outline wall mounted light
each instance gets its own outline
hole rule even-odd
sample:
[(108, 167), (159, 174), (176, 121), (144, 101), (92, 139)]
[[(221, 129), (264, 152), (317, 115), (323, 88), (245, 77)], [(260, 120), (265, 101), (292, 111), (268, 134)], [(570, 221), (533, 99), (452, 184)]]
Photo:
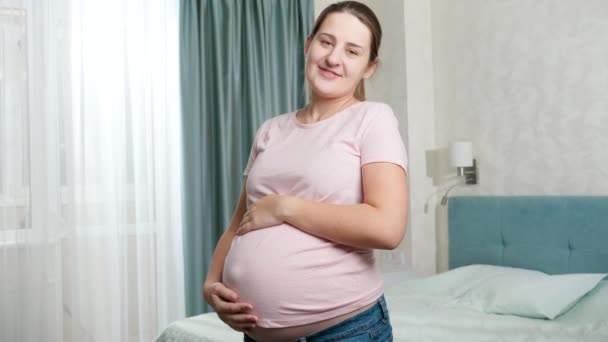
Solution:
[[(476, 161), (473, 157), (472, 148), (472, 143), (470, 142), (458, 141), (460, 142), (454, 142), (450, 144), (449, 155), (450, 158), (449, 162), (450, 166), (457, 168), (458, 174), (460, 177), (464, 176), (466, 185), (472, 185), (477, 184), (478, 172)], [(441, 200), (441, 205), (444, 206), (448, 203), (448, 195), (451, 189), (461, 184), (462, 183), (457, 183), (448, 188)]]
[(478, 172), (476, 161), (473, 157), (472, 146), (471, 142), (458, 141), (450, 144), (450, 165), (457, 168), (458, 172), (458, 176), (465, 176), (465, 184), (477, 184)]

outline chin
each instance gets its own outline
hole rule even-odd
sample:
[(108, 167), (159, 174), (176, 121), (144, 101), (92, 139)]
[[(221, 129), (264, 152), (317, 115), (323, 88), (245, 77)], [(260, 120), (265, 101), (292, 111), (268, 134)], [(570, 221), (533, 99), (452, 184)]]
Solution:
[(313, 94), (320, 97), (327, 98), (338, 98), (346, 96), (349, 94), (348, 90), (341, 87), (335, 86), (322, 86), (320, 87), (311, 85), (311, 89)]

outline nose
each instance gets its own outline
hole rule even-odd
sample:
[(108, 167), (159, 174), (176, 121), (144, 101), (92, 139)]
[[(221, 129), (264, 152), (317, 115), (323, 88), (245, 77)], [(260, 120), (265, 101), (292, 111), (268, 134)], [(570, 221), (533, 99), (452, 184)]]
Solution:
[(339, 49), (335, 46), (329, 53), (326, 58), (326, 61), (327, 65), (332, 67), (340, 64), (341, 55)]

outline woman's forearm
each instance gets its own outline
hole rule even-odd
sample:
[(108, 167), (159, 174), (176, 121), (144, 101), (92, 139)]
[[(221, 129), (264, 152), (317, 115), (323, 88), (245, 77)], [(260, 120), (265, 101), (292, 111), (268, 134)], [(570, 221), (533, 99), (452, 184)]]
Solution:
[(395, 249), (404, 237), (407, 222), (397, 214), (383, 211), (371, 205), (365, 203), (352, 205), (338, 205), (306, 200), (289, 196), (284, 199), (282, 214), (282, 220), (310, 234), (343, 244), (362, 248), (385, 249)]
[(223, 269), (226, 256), (230, 249), (231, 243), (235, 235), (234, 229), (227, 229), (224, 233), (219, 240), (213, 255), (209, 270), (206, 278), (205, 283), (222, 282)]
[(206, 279), (204, 283), (221, 282), (222, 278), (225, 259), (230, 249), (232, 241), (236, 233), (236, 230), (244, 215), (247, 209), (246, 202), (246, 192), (245, 185), (247, 181), (247, 178), (245, 178), (243, 187), (234, 213), (228, 228), (223, 234), (219, 240), (213, 255), (209, 270)]

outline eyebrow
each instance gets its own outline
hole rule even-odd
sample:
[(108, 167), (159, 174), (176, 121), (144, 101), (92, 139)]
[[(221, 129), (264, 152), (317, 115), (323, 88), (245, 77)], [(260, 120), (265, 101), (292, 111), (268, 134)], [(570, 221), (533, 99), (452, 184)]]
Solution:
[[(352, 46), (360, 49), (364, 49), (363, 47), (357, 44), (351, 42), (347, 42), (347, 45), (351, 45)], [(318, 34), (323, 35), (324, 35), (329, 37), (334, 40), (336, 40), (336, 37), (334, 35), (327, 33), (322, 33), (324, 32)]]

